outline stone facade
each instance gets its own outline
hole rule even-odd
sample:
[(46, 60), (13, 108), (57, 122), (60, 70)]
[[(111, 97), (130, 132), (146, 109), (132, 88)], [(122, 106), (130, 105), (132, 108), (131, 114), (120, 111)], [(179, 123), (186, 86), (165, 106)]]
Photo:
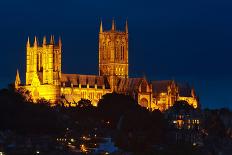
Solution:
[(20, 80), (19, 72), (17, 71), (15, 83), (15, 89), (24, 88), (30, 91), (34, 101), (43, 98), (53, 103), (59, 102), (70, 103), (66, 106), (75, 106), (77, 102), (82, 99), (90, 99), (92, 103), (95, 107), (104, 94), (115, 92), (131, 95), (141, 106), (151, 109), (160, 109), (162, 112), (172, 106), (175, 101), (180, 100), (185, 100), (187, 101), (196, 108), (198, 107), (198, 101), (193, 89), (180, 86), (174, 81), (154, 81), (150, 82), (145, 79), (147, 78), (130, 78), (129, 73), (128, 26), (127, 21), (125, 25), (125, 31), (120, 31), (116, 30), (116, 25), (113, 19), (111, 30), (103, 30), (103, 26), (101, 21), (99, 35), (99, 75), (66, 74), (61, 72), (62, 45), (61, 38), (56, 45), (55, 43), (55, 39), (52, 35), (49, 43), (48, 44), (45, 36), (41, 45), (39, 45), (38, 39), (35, 37), (33, 45), (31, 47), (29, 37), (26, 46), (26, 83), (23, 85)]
[(100, 25), (99, 40), (99, 75), (101, 76), (105, 76), (107, 77), (111, 87), (112, 91), (116, 91), (117, 89), (117, 84), (119, 79), (122, 78), (128, 78), (128, 30), (127, 23), (126, 21), (125, 32), (120, 32), (116, 30), (116, 26), (114, 20), (112, 22), (112, 26), (111, 30), (107, 31), (104, 31), (103, 28), (102, 21)]

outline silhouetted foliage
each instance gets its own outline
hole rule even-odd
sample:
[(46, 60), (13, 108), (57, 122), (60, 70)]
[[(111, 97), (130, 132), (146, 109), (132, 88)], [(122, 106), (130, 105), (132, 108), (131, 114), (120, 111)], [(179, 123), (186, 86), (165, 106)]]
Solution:
[(10, 129), (17, 132), (24, 133), (55, 133), (61, 131), (63, 126), (56, 111), (45, 104), (42, 104), (42, 101), (40, 101), (40, 104), (35, 104), (31, 102), (26, 100), (24, 96), (18, 91), (16, 91), (12, 89), (4, 89), (0, 90), (0, 119), (1, 125), (0, 127), (2, 130), (6, 129)]
[(156, 110), (152, 112), (145, 108), (140, 106), (137, 102), (127, 95), (112, 93), (114, 94), (108, 94), (104, 95), (102, 99), (100, 100), (98, 105), (98, 109), (102, 116), (102, 119), (110, 120), (110, 124), (113, 129), (117, 129), (118, 131), (116, 138), (117, 145), (121, 148), (130, 151), (135, 150), (139, 151), (143, 151), (148, 148), (151, 144), (162, 143), (165, 141), (166, 123), (163, 115), (160, 111)]
[(82, 100), (78, 101), (77, 107), (80, 108), (92, 108), (93, 106), (90, 100), (86, 99), (80, 99)]
[(189, 105), (187, 101), (182, 100), (180, 101), (176, 101), (173, 105), (173, 106), (169, 108), (169, 110), (173, 110), (178, 113), (179, 112), (182, 110), (186, 111), (184, 112), (189, 112), (194, 110), (193, 106)]
[(116, 123), (114, 124), (115, 126), (121, 116), (122, 115), (129, 110), (137, 109), (140, 108), (140, 107), (136, 101), (132, 99), (129, 95), (117, 94), (118, 93), (113, 93), (111, 94), (107, 94), (103, 96), (100, 100), (98, 104), (98, 109), (101, 113), (104, 119), (105, 118), (111, 120), (111, 122)]
[[(223, 110), (220, 112), (220, 110), (209, 110), (205, 111), (205, 116), (203, 124), (203, 128), (205, 129), (208, 134), (208, 137), (211, 138), (222, 138), (224, 137), (226, 133), (225, 126), (222, 121), (220, 117), (220, 113), (222, 112), (225, 112), (225, 109), (221, 109)], [(228, 112), (227, 109), (226, 111)]]

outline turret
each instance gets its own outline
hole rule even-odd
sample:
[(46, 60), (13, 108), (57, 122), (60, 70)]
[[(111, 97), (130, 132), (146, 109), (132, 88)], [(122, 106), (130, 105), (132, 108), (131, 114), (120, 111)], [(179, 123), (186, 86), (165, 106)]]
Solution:
[(59, 37), (59, 41), (58, 44), (61, 49), (62, 46), (62, 42), (61, 37)]
[(116, 27), (114, 19), (112, 21), (112, 31), (115, 31), (116, 29)]
[(98, 32), (102, 33), (103, 32), (103, 28), (102, 21), (101, 19), (100, 26), (100, 31)]
[(128, 23), (126, 19), (125, 31), (128, 35)]
[(21, 84), (21, 82), (18, 69), (17, 69), (16, 73), (15, 84), (15, 89), (18, 89)]
[(29, 47), (30, 47), (30, 40), (28, 35), (28, 38), (26, 46)]
[(191, 96), (195, 98), (196, 96), (196, 94), (194, 88), (192, 88), (191, 91)]
[(44, 36), (43, 41), (43, 45), (44, 45), (48, 44), (46, 42), (46, 36)]
[(55, 44), (54, 37), (55, 36), (51, 35), (50, 42), (50, 44), (54, 45)]
[(37, 47), (38, 45), (37, 41), (37, 37), (35, 35), (34, 43), (34, 47)]

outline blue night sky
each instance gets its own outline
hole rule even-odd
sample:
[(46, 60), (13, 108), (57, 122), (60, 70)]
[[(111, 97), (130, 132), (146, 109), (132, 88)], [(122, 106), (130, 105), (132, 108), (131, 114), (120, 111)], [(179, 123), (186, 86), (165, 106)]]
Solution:
[(35, 34), (42, 40), (43, 35), (50, 35), (61, 36), (63, 41), (63, 60), (62, 69), (64, 73), (98, 74), (98, 32), (100, 19), (102, 19), (104, 28), (109, 29), (111, 25), (111, 19), (115, 18), (118, 29), (124, 29), (125, 20), (128, 19), (129, 27), (129, 46), (130, 76), (146, 76), (149, 80), (160, 79), (173, 79), (181, 81), (187, 81), (194, 86), (200, 97), (201, 104), (205, 107), (215, 108), (220, 107), (228, 107), (232, 108), (232, 97), (231, 93), (232, 81), (232, 10), (232, 0), (175, 0), (119, 0), (115, 1), (111, 0), (65, 0), (42, 0), (38, 1), (28, 0), (0, 0), (0, 44), (1, 48), (0, 67), (0, 88), (4, 87), (14, 80), (17, 67), (20, 71), (21, 79), (25, 80), (25, 48), (27, 37), (31, 36), (31, 41)]

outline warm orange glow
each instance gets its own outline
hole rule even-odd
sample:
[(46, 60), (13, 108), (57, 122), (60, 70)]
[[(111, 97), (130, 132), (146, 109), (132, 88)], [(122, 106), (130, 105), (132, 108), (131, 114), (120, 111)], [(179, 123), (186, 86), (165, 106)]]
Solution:
[[(124, 32), (116, 30), (115, 22), (112, 26), (112, 30), (105, 31), (101, 22), (99, 34), (99, 76), (95, 75), (67, 74), (63, 74), (61, 70), (62, 48), (62, 43), (60, 37), (58, 44), (55, 45), (54, 36), (51, 36), (50, 43), (47, 42), (46, 37), (43, 38), (43, 42), (40, 46), (36, 36), (33, 45), (31, 45), (29, 37), (26, 46), (26, 84), (22, 86), (18, 70), (16, 74), (15, 85), (15, 89), (24, 88), (30, 91), (30, 95), (35, 103), (38, 99), (44, 99), (49, 101), (52, 103), (63, 102), (65, 107), (75, 107), (80, 99), (87, 99), (91, 101), (92, 105), (97, 106), (98, 101), (102, 98), (103, 95), (114, 92), (120, 93), (129, 94), (142, 106), (152, 110), (157, 109), (164, 111), (171, 107), (175, 101), (182, 100), (186, 101), (196, 109), (198, 106), (198, 101), (193, 88), (191, 91), (191, 95), (181, 96), (179, 88), (174, 80), (170, 80), (170, 83), (161, 91), (155, 93), (153, 89), (157, 87), (157, 85), (153, 85), (153, 82), (149, 83), (145, 78), (129, 78), (129, 56), (128, 41), (129, 43), (128, 34), (128, 27), (126, 23)], [(121, 80), (121, 85), (118, 84)]]
[(84, 144), (82, 144), (80, 148), (81, 151), (85, 153), (87, 152), (87, 150)]

